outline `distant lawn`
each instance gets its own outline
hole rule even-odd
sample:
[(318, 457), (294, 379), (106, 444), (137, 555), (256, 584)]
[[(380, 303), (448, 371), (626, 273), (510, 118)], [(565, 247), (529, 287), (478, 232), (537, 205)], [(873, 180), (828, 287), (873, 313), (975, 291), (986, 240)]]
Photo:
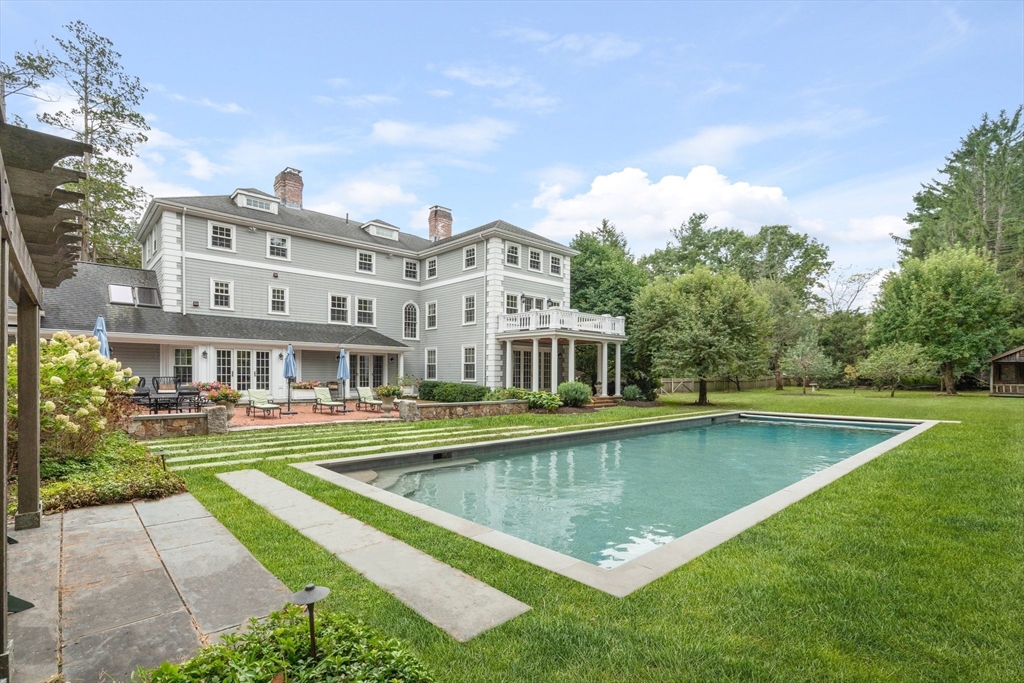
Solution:
[[(932, 429), (624, 599), (614, 598), (299, 472), (282, 461), (244, 465), (257, 468), (448, 563), (532, 606), (531, 612), (460, 645), (316, 545), (215, 479), (213, 468), (183, 472), (190, 490), (272, 571), (293, 589), (314, 581), (333, 589), (324, 607), (350, 613), (403, 642), (443, 681), (1004, 681), (1021, 680), (1024, 655), (1024, 400), (972, 395), (950, 398), (900, 392), (895, 399), (873, 391), (824, 390), (808, 397), (789, 389), (711, 395), (718, 408), (956, 420)], [(617, 408), (590, 415), (490, 418), (491, 425), (585, 424), (622, 418), (631, 409)], [(695, 412), (690, 394), (671, 396), (660, 414)]]

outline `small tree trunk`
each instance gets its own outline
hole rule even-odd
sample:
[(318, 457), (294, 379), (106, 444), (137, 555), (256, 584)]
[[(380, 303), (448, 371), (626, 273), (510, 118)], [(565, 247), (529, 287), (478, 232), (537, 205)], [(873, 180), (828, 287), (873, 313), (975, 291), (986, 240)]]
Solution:
[(896, 385), (895, 381), (891, 386), (890, 397), (894, 397)]
[(699, 394), (697, 404), (703, 406), (708, 405), (707, 392), (707, 382), (705, 378), (699, 378)]
[(775, 375), (775, 390), (780, 391), (784, 389), (783, 376), (781, 368), (776, 364)]
[(955, 385), (953, 376), (952, 363), (942, 363), (943, 375), (943, 381), (945, 385), (945, 394), (948, 396), (956, 396)]
[(740, 378), (737, 376), (734, 381), (736, 386), (737, 392), (741, 392), (741, 387)]
[(802, 380), (802, 392), (805, 396), (806, 395), (808, 386), (808, 378), (805, 376), (801, 378)]

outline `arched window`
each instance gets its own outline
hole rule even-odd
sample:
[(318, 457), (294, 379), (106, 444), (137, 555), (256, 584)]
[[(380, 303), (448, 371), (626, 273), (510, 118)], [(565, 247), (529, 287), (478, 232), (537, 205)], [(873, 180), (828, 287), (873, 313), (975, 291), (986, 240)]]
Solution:
[(404, 308), (403, 321), (404, 319), (403, 338), (408, 339), (418, 339), (418, 307), (413, 303), (407, 303)]

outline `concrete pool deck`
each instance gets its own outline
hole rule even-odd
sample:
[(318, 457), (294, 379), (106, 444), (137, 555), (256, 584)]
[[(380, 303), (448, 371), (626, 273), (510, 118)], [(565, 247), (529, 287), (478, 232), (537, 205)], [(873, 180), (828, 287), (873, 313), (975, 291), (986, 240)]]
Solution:
[[(507, 439), (480, 443), (465, 447), (438, 448), (442, 453), (415, 451), (292, 464), (297, 469), (518, 558), (617, 597), (624, 597), (757, 524), (767, 518), (939, 423), (933, 421), (750, 411), (735, 411), (721, 414), (659, 421), (655, 423), (560, 433), (553, 435)], [(444, 459), (466, 457), (502, 448), (550, 445), (580, 438), (592, 439), (596, 436), (632, 435), (688, 426), (699, 426), (737, 420), (744, 416), (780, 417), (806, 420), (874, 423), (906, 426), (910, 428), (858, 453), (612, 569), (606, 569), (484, 526), (360, 481), (337, 470), (342, 469), (355, 473), (361, 470), (425, 463), (440, 457)]]

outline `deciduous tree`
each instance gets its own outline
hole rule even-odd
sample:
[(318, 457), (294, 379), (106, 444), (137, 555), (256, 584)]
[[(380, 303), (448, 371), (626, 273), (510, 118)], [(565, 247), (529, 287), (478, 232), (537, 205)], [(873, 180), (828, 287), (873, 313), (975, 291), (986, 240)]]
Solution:
[(927, 358), (922, 347), (917, 343), (897, 342), (876, 348), (858, 367), (859, 374), (872, 380), (878, 385), (890, 387), (890, 397), (893, 397), (897, 386), (903, 379), (924, 375), (934, 370), (934, 365)]
[(799, 339), (782, 359), (782, 368), (787, 374), (801, 378), (802, 391), (805, 395), (810, 382), (814, 380), (834, 377), (840, 373), (834, 362), (826, 356), (819, 345), (817, 334), (812, 332)]

